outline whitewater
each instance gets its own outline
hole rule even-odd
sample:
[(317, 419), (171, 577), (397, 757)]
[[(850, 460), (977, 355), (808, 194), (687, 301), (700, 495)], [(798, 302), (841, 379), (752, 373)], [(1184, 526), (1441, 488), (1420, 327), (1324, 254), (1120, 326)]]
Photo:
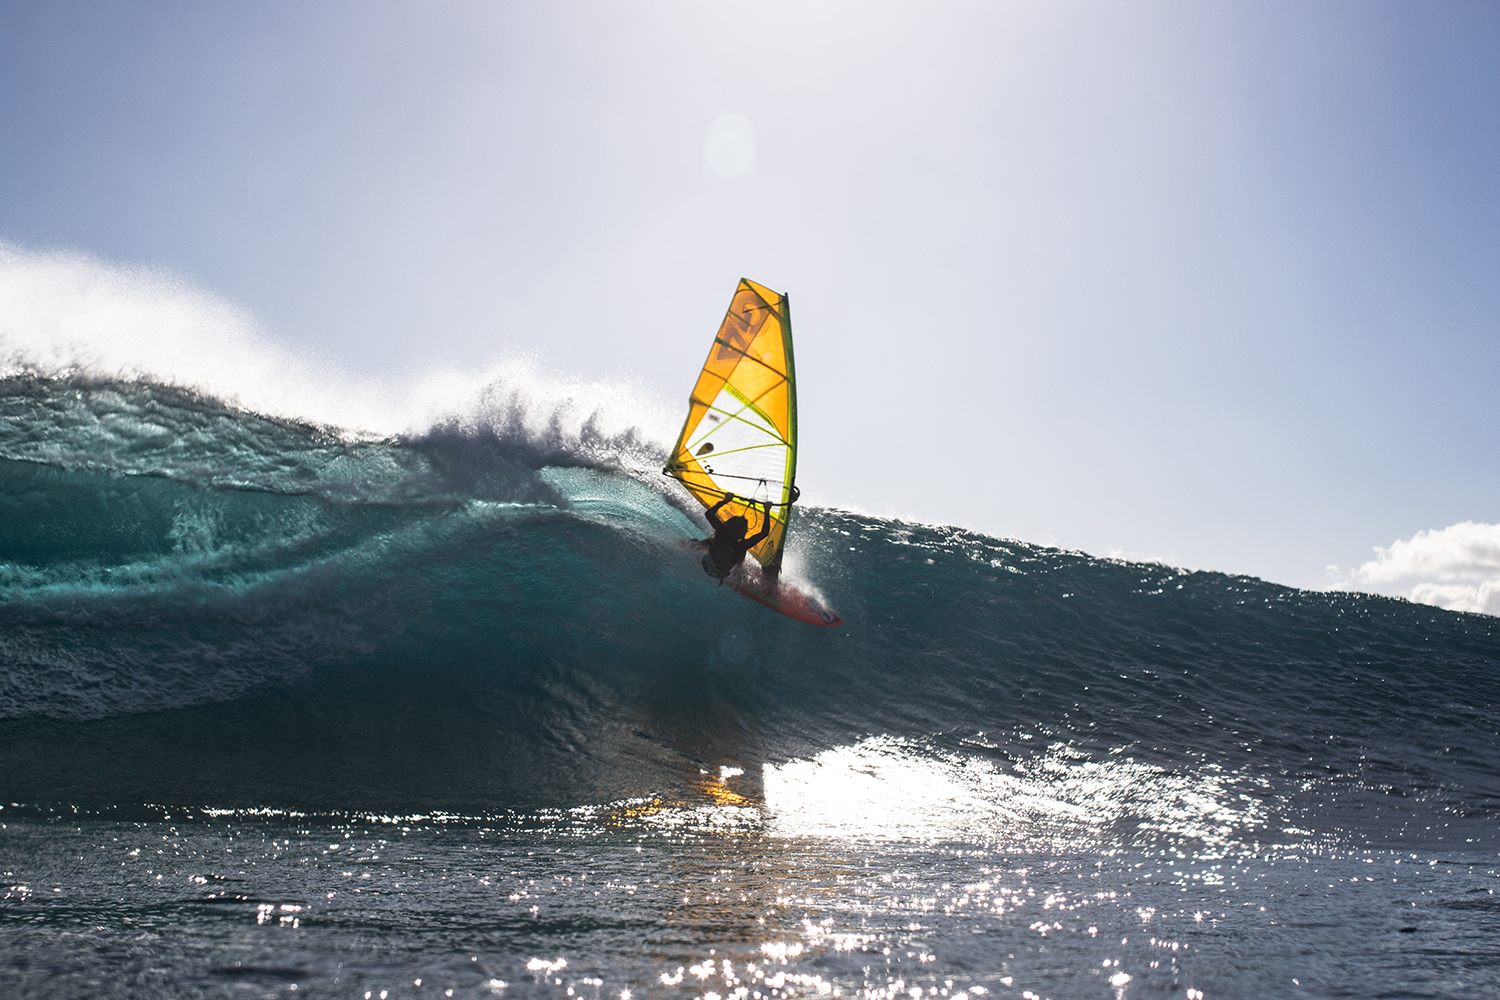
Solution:
[(630, 388), (548, 380), (523, 363), (413, 380), (410, 393), (330, 377), (323, 363), (274, 348), (244, 316), (161, 275), (8, 250), (0, 282), (0, 665), (0, 995), (19, 997), (693, 997), (701, 1000), (1136, 997), (1494, 997), (1500, 989), (1500, 676), (1494, 619), (1359, 593), (1300, 591), (1251, 578), (1109, 559), (964, 530), (799, 504), (785, 571), (844, 615), (844, 627), (814, 630), (712, 585), (679, 543), (705, 527), (660, 469), (663, 438)]

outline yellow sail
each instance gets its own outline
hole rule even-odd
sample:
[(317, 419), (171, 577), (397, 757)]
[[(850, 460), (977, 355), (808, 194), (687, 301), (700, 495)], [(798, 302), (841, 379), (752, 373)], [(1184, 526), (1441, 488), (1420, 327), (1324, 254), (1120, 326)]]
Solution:
[(688, 416), (664, 472), (679, 480), (707, 509), (731, 493), (740, 498), (722, 507), (720, 517), (742, 514), (749, 520), (749, 535), (759, 532), (765, 514), (762, 508), (750, 506), (750, 502), (771, 501), (771, 534), (750, 550), (763, 567), (778, 570), (795, 492), (797, 437), (795, 381), (788, 297), (742, 278), (692, 392)]

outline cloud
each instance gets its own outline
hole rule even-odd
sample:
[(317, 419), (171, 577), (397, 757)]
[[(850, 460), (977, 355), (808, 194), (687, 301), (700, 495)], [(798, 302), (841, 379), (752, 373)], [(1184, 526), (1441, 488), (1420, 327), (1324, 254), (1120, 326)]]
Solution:
[(1377, 556), (1355, 570), (1350, 581), (1351, 586), (1375, 588), (1399, 585), (1411, 600), (1457, 611), (1473, 612), (1500, 616), (1500, 524), (1488, 524), (1467, 521), (1444, 528), (1419, 531), (1411, 539), (1394, 541), (1390, 547), (1376, 547)]
[(1411, 589), (1411, 599), (1419, 603), (1430, 604), (1453, 611), (1468, 612), (1500, 616), (1500, 581), (1490, 580), (1478, 585), (1421, 583)]

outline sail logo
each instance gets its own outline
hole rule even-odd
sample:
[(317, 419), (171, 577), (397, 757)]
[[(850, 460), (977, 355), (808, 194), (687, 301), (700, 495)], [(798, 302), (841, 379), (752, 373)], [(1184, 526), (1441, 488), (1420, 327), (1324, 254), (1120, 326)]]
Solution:
[(735, 296), (718, 334), (714, 361), (726, 361), (744, 355), (770, 315), (770, 310), (752, 290), (743, 287)]

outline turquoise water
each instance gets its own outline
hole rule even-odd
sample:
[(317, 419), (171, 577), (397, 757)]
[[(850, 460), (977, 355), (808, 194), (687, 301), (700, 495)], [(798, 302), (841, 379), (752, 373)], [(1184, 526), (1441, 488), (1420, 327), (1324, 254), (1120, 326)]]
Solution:
[(9, 996), (482, 996), (774, 998), (809, 996), (942, 997), (1496, 996), (1499, 982), (1500, 682), (1494, 621), (1366, 595), (1301, 592), (1247, 578), (1107, 560), (969, 532), (806, 506), (798, 510), (787, 572), (845, 616), (841, 629), (809, 629), (710, 584), (677, 541), (701, 532), (651, 471), (660, 457), (640, 435), (563, 430), (503, 412), (385, 440), (259, 416), (178, 388), (110, 380), (13, 378), (0, 384), (0, 934), (0, 993)]

